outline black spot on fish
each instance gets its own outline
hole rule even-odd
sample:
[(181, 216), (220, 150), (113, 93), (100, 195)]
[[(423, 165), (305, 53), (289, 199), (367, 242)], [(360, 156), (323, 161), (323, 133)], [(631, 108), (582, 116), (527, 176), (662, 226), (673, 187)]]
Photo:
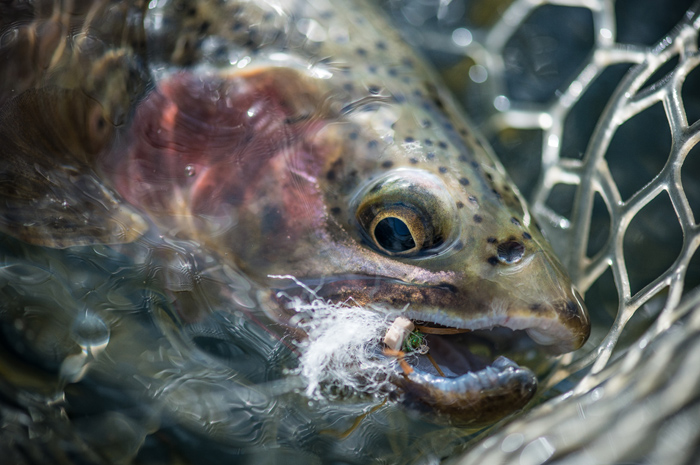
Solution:
[(330, 211), (331, 211), (332, 214), (337, 215), (341, 213), (341, 208), (336, 206), (337, 207), (332, 207)]
[(395, 94), (393, 97), (394, 101), (397, 103), (404, 103), (406, 100), (405, 96), (402, 94)]
[(459, 131), (459, 133), (463, 136), (467, 136), (468, 132), (466, 128), (461, 128)]
[(363, 48), (357, 48), (356, 51), (357, 54), (364, 57), (365, 56), (367, 55), (367, 51)]
[(350, 140), (356, 140), (358, 137), (359, 136), (357, 132), (351, 132), (349, 135)]
[(531, 239), (533, 237), (527, 232), (523, 232), (522, 237), (527, 240)]
[(496, 243), (497, 241), (497, 239), (496, 238), (491, 236), (492, 237), (488, 237), (487, 240), (488, 243)]
[(484, 220), (483, 219), (480, 215), (476, 214), (473, 217), (474, 222), (479, 223), (480, 223)]
[(391, 161), (384, 161), (381, 166), (384, 168), (391, 168), (393, 166), (393, 162)]
[(378, 142), (375, 140), (371, 140), (367, 143), (367, 147), (370, 149), (373, 149), (377, 147), (378, 146)]
[(396, 77), (398, 75), (398, 71), (394, 68), (390, 68), (387, 72), (388, 75), (392, 77)]
[(495, 266), (499, 264), (499, 260), (496, 256), (492, 256), (488, 258), (487, 261), (490, 265)]
[(438, 146), (442, 149), (447, 149), (447, 145), (444, 141), (440, 141), (438, 144)]
[(441, 167), (438, 168), (440, 173), (447, 173), (447, 171), (448, 171), (446, 167), (441, 166)]
[(432, 140), (430, 139), (425, 139), (424, 142), (426, 146), (432, 146), (433, 144)]
[(379, 86), (374, 85), (370, 85), (368, 88), (369, 93), (373, 95), (377, 95), (380, 93), (381, 89)]
[(380, 50), (386, 50), (386, 43), (383, 41), (378, 41), (376, 44), (376, 48)]
[(334, 170), (331, 170), (327, 172), (326, 176), (327, 180), (332, 181), (334, 181), (336, 178), (336, 174)]
[(376, 66), (372, 65), (369, 65), (367, 69), (369, 73), (374, 74), (376, 74), (377, 70)]
[(261, 220), (261, 231), (266, 234), (282, 230), (284, 226), (284, 217), (276, 207), (269, 206), (264, 209)]
[(411, 164), (417, 164), (418, 162), (419, 161), (415, 158), (410, 158), (409, 161)]
[(346, 83), (343, 85), (343, 89), (349, 92), (353, 90), (353, 84), (351, 83)]
[(469, 180), (467, 178), (463, 177), (459, 179), (459, 181), (461, 185), (463, 185), (465, 186), (470, 184)]
[(465, 163), (469, 161), (466, 155), (462, 154), (460, 156), (459, 154), (458, 160)]
[(468, 198), (468, 199), (471, 203), (478, 204), (478, 200), (475, 196), (471, 195)]
[(456, 203), (456, 207), (460, 209), (464, 207), (464, 206), (463, 202), (459, 201), (457, 202)]
[(493, 177), (490, 173), (486, 173), (485, 176), (486, 177), (488, 181), (493, 181)]
[(454, 248), (456, 250), (460, 250), (464, 248), (464, 243), (460, 240), (455, 243)]
[(409, 68), (412, 68), (414, 65), (413, 61), (411, 58), (405, 57), (401, 61), (403, 65)]
[(423, 128), (430, 128), (432, 126), (432, 122), (430, 120), (424, 119), (421, 124)]
[(427, 156), (428, 159), (434, 159), (435, 155), (435, 153), (433, 152), (428, 152), (426, 156)]
[(519, 220), (517, 218), (513, 217), (512, 216), (511, 221), (512, 223), (517, 226), (521, 226), (521, 224)]
[(479, 167), (479, 163), (475, 161), (472, 161), (471, 164), (472, 167), (476, 169), (480, 168)]
[(411, 143), (415, 141), (415, 139), (414, 138), (409, 136), (410, 137), (405, 137), (404, 142), (409, 143)]
[(529, 306), (530, 310), (537, 311), (538, 311), (542, 308), (542, 304), (540, 303), (534, 303)]
[(413, 95), (416, 97), (422, 97), (423, 95), (423, 94), (419, 89), (415, 89), (417, 90), (414, 90)]
[(497, 199), (501, 199), (502, 196), (501, 195), (496, 189), (492, 189), (492, 193), (494, 194)]

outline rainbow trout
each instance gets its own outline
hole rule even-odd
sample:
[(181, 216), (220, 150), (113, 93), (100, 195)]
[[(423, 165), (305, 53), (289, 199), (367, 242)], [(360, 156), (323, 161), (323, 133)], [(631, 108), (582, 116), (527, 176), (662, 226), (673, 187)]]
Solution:
[[(288, 304), (292, 297), (308, 297), (309, 288), (323, 301), (370, 307), (386, 313), (387, 323), (400, 316), (408, 318), (428, 347), (428, 353), (413, 353), (405, 346), (375, 354), (399, 362), (385, 375), (396, 388), (392, 400), (460, 425), (486, 425), (524, 407), (537, 390), (537, 376), (526, 365), (538, 361), (538, 354), (555, 355), (577, 350), (586, 340), (591, 326), (583, 303), (506, 173), (421, 57), (408, 47), (369, 2), (289, 2), (160, 2), (119, 10), (104, 3), (93, 16), (106, 15), (115, 25), (110, 33), (107, 20), (96, 33), (86, 26), (52, 53), (46, 73), (25, 78), (0, 109), (0, 138), (6, 163), (2, 168), (0, 226), (4, 232), (33, 245), (56, 248), (95, 244), (153, 243), (158, 237), (195, 244), (239, 275), (254, 289), (254, 305), (273, 321), (294, 329), (295, 313)], [(195, 325), (207, 316), (205, 309), (176, 303), (180, 325)], [(134, 17), (145, 24), (144, 33), (129, 32)], [(107, 37), (96, 46), (90, 33)]]

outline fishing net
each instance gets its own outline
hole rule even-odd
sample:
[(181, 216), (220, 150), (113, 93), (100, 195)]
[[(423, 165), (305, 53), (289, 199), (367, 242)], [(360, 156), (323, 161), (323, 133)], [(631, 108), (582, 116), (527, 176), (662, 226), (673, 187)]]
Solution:
[(700, 282), (700, 230), (694, 215), (700, 213), (700, 76), (698, 46), (699, 4), (690, 2), (541, 1), (516, 0), (511, 2), (396, 2), (388, 6), (409, 37), (431, 57), (471, 115), (487, 135), (514, 180), (531, 201), (532, 208), (586, 300), (594, 322), (593, 334), (585, 348), (566, 360), (551, 378), (543, 396), (564, 392), (503, 427), (496, 427), (456, 463), (483, 463), (693, 463), (698, 440), (698, 399), (700, 395), (698, 316), (692, 312), (700, 303), (700, 292), (693, 291)]

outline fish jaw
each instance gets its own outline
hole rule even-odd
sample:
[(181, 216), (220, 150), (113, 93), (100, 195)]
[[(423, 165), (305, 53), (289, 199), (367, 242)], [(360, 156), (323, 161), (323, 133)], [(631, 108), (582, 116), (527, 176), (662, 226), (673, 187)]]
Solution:
[(507, 414), (524, 408), (537, 391), (537, 378), (533, 372), (526, 368), (521, 367), (504, 357), (498, 357), (491, 366), (475, 372), (471, 372), (456, 378), (448, 378), (414, 370), (395, 381), (407, 392), (407, 402), (419, 408), (423, 407), (447, 415), (451, 423), (461, 426), (477, 427), (490, 424)]

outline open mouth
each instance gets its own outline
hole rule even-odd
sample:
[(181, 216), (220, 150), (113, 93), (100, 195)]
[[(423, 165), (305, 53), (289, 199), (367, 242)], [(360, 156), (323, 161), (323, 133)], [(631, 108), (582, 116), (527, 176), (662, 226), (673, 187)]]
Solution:
[(453, 422), (478, 425), (492, 422), (523, 407), (535, 394), (537, 386), (537, 377), (530, 369), (519, 365), (511, 357), (521, 362), (542, 363), (542, 352), (535, 341), (524, 331), (501, 327), (472, 330), (445, 326), (423, 321), (398, 317), (389, 328), (384, 338), (384, 355), (398, 358), (400, 370), (396, 372), (395, 382), (404, 389), (409, 403), (448, 415)]
[[(378, 349), (375, 355), (391, 361), (394, 368), (388, 375), (392, 383), (400, 388), (403, 402), (416, 409), (434, 413), (454, 424), (480, 426), (492, 423), (524, 407), (533, 397), (537, 389), (537, 376), (545, 373), (555, 363), (552, 356), (575, 350), (579, 344), (577, 335), (555, 311), (547, 314), (548, 309), (514, 308), (504, 305), (480, 312), (475, 311), (461, 318), (438, 307), (407, 306), (401, 310), (387, 302), (377, 310), (394, 316), (384, 316), (383, 325), (370, 344), (375, 344)], [(366, 305), (372, 307), (373, 303), (349, 299), (347, 295), (357, 295), (357, 281), (343, 281), (342, 286), (349, 287), (349, 291), (338, 292), (340, 282), (326, 283), (318, 293), (297, 281), (296, 285), (280, 291), (273, 300), (283, 308), (292, 296), (308, 295), (311, 290), (312, 296), (325, 302), (347, 302), (347, 306), (361, 309)], [(280, 301), (280, 294), (287, 297)], [(378, 294), (374, 294), (374, 303)]]

